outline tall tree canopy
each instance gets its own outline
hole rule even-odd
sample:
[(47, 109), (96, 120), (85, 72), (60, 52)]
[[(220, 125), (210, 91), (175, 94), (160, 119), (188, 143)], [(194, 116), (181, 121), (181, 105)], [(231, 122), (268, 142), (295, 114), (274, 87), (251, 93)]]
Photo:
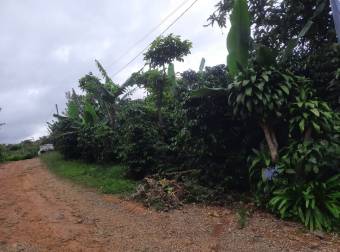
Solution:
[[(253, 45), (263, 45), (268, 47), (277, 51), (284, 50), (292, 39), (297, 38), (309, 20), (311, 25), (308, 31), (304, 35), (297, 40), (297, 44), (290, 59), (282, 68), (288, 68), (296, 74), (303, 75), (312, 80), (314, 86), (322, 97), (330, 101), (334, 108), (339, 109), (340, 105), (338, 99), (334, 96), (334, 92), (339, 93), (340, 88), (339, 83), (336, 77), (340, 67), (339, 43), (337, 44), (335, 28), (329, 0), (248, 0), (249, 9), (252, 26), (251, 29)], [(233, 7), (234, 0), (221, 0), (216, 6), (216, 11), (209, 16), (208, 21), (208, 25), (214, 25), (215, 23), (221, 27), (226, 27), (227, 23), (227, 19), (230, 14)]]

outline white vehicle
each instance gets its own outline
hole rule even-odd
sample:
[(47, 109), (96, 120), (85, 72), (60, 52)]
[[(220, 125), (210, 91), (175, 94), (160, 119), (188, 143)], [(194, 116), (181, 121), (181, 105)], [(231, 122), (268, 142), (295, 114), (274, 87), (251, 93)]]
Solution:
[(54, 148), (53, 144), (44, 144), (46, 145), (41, 145), (39, 151), (38, 150), (38, 155), (42, 155), (41, 154), (49, 151), (53, 151), (54, 149)]

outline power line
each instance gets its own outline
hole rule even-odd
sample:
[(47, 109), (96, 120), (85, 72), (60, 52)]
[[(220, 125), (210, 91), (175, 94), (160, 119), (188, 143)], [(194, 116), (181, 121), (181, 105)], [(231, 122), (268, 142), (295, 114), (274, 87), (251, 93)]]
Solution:
[(185, 0), (164, 18), (162, 19), (160, 23), (155, 26), (147, 33), (132, 45), (118, 57), (108, 66), (107, 67), (108, 69), (114, 65), (119, 61), (136, 46), (143, 41), (148, 37), (155, 31), (166, 21), (173, 15), (181, 8), (187, 3), (191, 0)]
[[(163, 35), (166, 32), (182, 17), (194, 6), (194, 4), (198, 2), (198, 0), (196, 0), (187, 8), (169, 25), (158, 35), (158, 37)], [(126, 68), (142, 54), (143, 54), (143, 52), (147, 50), (151, 44), (150, 42), (146, 47), (142, 49), (139, 53), (128, 62), (116, 72), (112, 75), (112, 78), (119, 74), (122, 71)]]

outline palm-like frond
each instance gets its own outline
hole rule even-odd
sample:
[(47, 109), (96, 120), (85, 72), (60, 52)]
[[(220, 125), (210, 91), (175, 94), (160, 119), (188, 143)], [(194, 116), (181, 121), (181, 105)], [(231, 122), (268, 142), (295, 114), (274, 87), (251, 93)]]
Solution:
[(108, 75), (106, 71), (102, 65), (98, 60), (95, 60), (95, 61), (100, 72), (104, 78), (105, 79), (105, 83), (108, 84), (113, 84), (113, 81), (112, 80)]

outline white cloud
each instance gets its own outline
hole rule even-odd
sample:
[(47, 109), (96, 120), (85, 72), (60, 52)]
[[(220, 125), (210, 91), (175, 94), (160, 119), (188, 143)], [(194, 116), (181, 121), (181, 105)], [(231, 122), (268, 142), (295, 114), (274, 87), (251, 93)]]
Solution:
[(71, 46), (63, 46), (59, 47), (55, 50), (52, 53), (52, 57), (56, 58), (55, 59), (60, 61), (66, 63), (69, 61), (71, 50)]
[(37, 125), (34, 130), (34, 133), (28, 137), (27, 138), (27, 139), (38, 140), (40, 137), (48, 134), (48, 130), (46, 126), (47, 125)]
[(29, 88), (27, 92), (28, 96), (35, 96), (39, 95), (40, 91), (39, 89)]
[[(94, 59), (99, 59), (111, 75), (120, 69), (148, 44), (194, 0), (191, 0), (170, 19), (147, 38), (131, 50), (117, 63), (113, 64), (115, 60), (161, 21), (164, 17), (185, 0), (170, 0), (166, 1), (152, 0), (127, 0), (123, 2), (108, 0), (95, 1), (91, 0), (60, 0), (56, 1), (34, 0), (17, 1), (9, 0), (1, 0), (0, 7), (1, 36), (0, 43), (0, 80), (0, 105), (3, 109), (0, 113), (0, 122), (4, 121), (8, 124), (0, 130), (0, 142), (15, 142), (32, 136), (37, 137), (44, 133), (46, 122), (52, 119), (55, 104), (58, 104), (60, 109), (64, 108), (65, 100), (65, 92), (77, 87), (78, 81), (82, 76), (91, 71), (97, 73)], [(225, 44), (226, 32), (222, 33), (218, 27), (203, 27), (208, 17), (214, 10), (214, 6), (219, 0), (200, 0), (167, 32), (181, 35), (183, 39), (190, 39), (193, 43), (192, 54), (186, 57), (184, 63), (176, 63), (176, 71), (182, 71), (191, 68), (197, 70), (202, 57), (206, 58), (207, 65), (224, 64), (227, 52)], [(142, 55), (122, 72), (112, 78), (120, 84), (133, 72), (139, 70), (144, 64)], [(138, 91), (135, 95), (143, 95), (142, 91)]]

